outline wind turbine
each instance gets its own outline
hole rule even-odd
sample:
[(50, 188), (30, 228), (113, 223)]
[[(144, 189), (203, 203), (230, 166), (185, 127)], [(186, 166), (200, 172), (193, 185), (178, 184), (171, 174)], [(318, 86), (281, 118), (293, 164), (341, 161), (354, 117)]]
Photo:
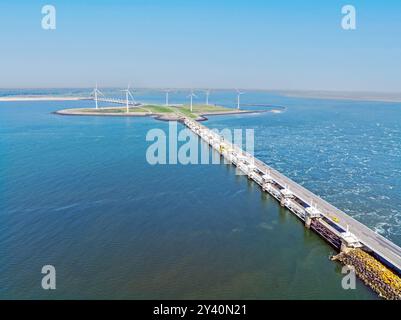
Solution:
[(168, 106), (169, 106), (169, 93), (172, 91), (170, 89), (167, 89), (163, 91), (166, 93), (166, 100), (165, 105)]
[(91, 94), (92, 95), (94, 95), (96, 109), (98, 109), (98, 95), (100, 95), (104, 96), (102, 92), (99, 89), (98, 91), (98, 86), (96, 82), (96, 85), (94, 89)]
[(244, 92), (243, 92), (237, 89), (236, 92), (237, 90), (237, 108), (239, 111), (240, 107), (240, 96), (246, 93)]
[(193, 97), (197, 97), (194, 93), (194, 92), (191, 88), (191, 92), (189, 96), (187, 97), (190, 97), (190, 111), (192, 114), (193, 108)]
[(125, 92), (126, 96), (126, 111), (128, 114), (129, 110), (129, 97), (131, 97), (134, 104), (135, 102), (135, 100), (130, 90), (130, 85), (128, 85), (127, 89), (123, 90), (120, 91)]
[(205, 90), (206, 98), (206, 105), (209, 105), (209, 99), (210, 93), (210, 89), (206, 89), (208, 90)]

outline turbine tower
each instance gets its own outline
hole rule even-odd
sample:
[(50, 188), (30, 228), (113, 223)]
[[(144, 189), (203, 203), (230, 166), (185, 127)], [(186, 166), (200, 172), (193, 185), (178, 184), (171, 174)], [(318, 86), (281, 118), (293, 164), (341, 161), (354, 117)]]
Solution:
[(129, 97), (131, 97), (134, 104), (135, 102), (135, 100), (130, 90), (130, 85), (128, 85), (127, 89), (123, 90), (120, 91), (125, 92), (126, 96), (126, 111), (128, 114), (129, 110)]
[(210, 93), (210, 89), (206, 89), (208, 90), (205, 90), (206, 98), (206, 105), (209, 105), (209, 99)]
[(244, 94), (245, 94), (245, 92), (241, 92), (241, 91), (237, 89), (236, 92), (237, 90), (237, 108), (239, 111), (240, 107), (240, 96)]
[(98, 86), (96, 82), (96, 85), (94, 89), (91, 94), (92, 95), (94, 95), (94, 97), (96, 109), (98, 109), (98, 95), (100, 95), (104, 96), (102, 92), (99, 89), (98, 91)]
[(170, 89), (167, 89), (163, 91), (166, 93), (166, 100), (165, 105), (168, 106), (169, 106), (169, 93), (172, 91)]
[(193, 97), (197, 97), (194, 93), (194, 92), (191, 88), (191, 92), (189, 96), (187, 97), (190, 97), (190, 111), (192, 114), (193, 108)]

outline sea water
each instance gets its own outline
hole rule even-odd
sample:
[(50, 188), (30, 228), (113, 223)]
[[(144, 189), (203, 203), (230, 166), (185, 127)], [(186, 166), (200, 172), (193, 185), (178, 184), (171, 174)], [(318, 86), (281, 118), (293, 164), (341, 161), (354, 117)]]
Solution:
[[(150, 144), (145, 138), (149, 130), (159, 128), (168, 133), (168, 123), (146, 118), (58, 116), (51, 112), (64, 108), (93, 107), (93, 101), (0, 102), (0, 297), (24, 299), (84, 299), (191, 299), (198, 298), (221, 299), (373, 299), (377, 296), (358, 280), (356, 290), (343, 290), (341, 283), (343, 277), (341, 265), (328, 259), (335, 251), (325, 241), (309, 230), (292, 214), (245, 177), (236, 175), (232, 165), (149, 165), (146, 160), (146, 151)], [(343, 101), (291, 98), (262, 92), (250, 92), (242, 98), (244, 102), (273, 104), (287, 107), (285, 112), (253, 115), (213, 116), (205, 124), (213, 128), (253, 128), (255, 135), (255, 155), (396, 243), (401, 244), (400, 216), (401, 212), (401, 148), (401, 106), (390, 103)], [(43, 265), (52, 265), (56, 268), (57, 290), (42, 290)], [(235, 106), (235, 92), (218, 92), (213, 95), (214, 102), (231, 107)], [(155, 103), (163, 101), (163, 93), (144, 92), (136, 99)], [(185, 94), (176, 95), (177, 101), (185, 102)]]

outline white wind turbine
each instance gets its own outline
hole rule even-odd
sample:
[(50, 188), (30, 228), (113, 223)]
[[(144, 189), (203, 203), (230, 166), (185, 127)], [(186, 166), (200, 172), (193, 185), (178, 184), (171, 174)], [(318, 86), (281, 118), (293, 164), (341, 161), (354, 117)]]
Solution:
[(129, 110), (129, 97), (131, 97), (134, 104), (135, 102), (135, 100), (130, 90), (130, 85), (128, 85), (127, 89), (122, 90), (120, 91), (125, 92), (126, 96), (126, 111), (128, 114)]
[(94, 97), (96, 109), (98, 109), (98, 95), (100, 95), (104, 96), (102, 92), (99, 89), (98, 91), (98, 86), (96, 82), (96, 85), (94, 89), (91, 94), (92, 95), (94, 95)]
[(240, 107), (240, 96), (246, 93), (244, 92), (243, 92), (237, 89), (236, 92), (237, 90), (237, 108), (239, 111)]
[(192, 114), (193, 108), (193, 97), (197, 97), (194, 93), (194, 92), (191, 88), (191, 92), (189, 96), (187, 97), (190, 97), (190, 110)]
[(209, 105), (209, 101), (210, 91), (211, 93), (210, 89), (206, 89), (208, 90), (205, 90), (206, 100), (206, 105)]
[(169, 89), (168, 89), (164, 90), (164, 91), (166, 95), (166, 100), (165, 105), (168, 106), (169, 106), (169, 93), (172, 91)]

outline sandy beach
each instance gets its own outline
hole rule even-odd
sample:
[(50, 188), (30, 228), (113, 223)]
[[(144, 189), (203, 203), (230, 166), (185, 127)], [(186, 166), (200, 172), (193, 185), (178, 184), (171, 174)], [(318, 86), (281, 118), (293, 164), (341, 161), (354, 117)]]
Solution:
[(81, 97), (61, 96), (8, 96), (6, 97), (0, 97), (0, 101), (12, 102), (25, 101), (71, 101), (84, 100), (88, 100), (92, 98), (86, 97)]

